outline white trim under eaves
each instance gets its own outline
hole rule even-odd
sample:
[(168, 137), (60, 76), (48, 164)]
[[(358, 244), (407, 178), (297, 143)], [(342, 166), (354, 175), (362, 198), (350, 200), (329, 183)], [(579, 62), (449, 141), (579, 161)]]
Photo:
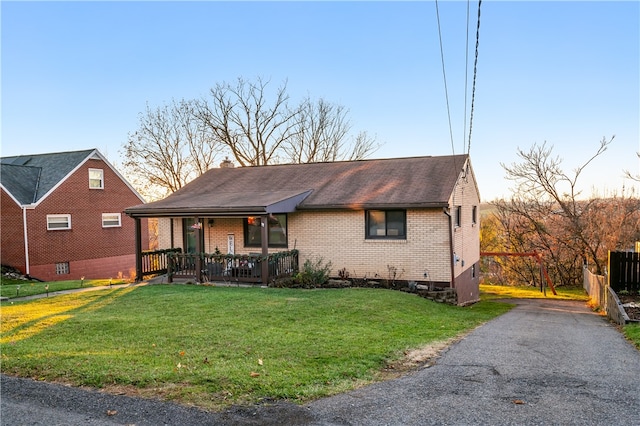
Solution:
[(43, 201), (51, 194), (63, 183), (90, 159), (95, 159), (102, 160), (127, 186), (143, 203), (147, 203), (144, 199), (130, 184), (108, 161), (97, 149), (93, 149), (85, 158), (55, 185), (35, 203), (31, 206), (36, 207)]

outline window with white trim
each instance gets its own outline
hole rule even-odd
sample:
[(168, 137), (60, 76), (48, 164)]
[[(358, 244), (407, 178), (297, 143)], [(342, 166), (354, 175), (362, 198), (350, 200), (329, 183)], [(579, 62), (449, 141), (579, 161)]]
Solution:
[(117, 227), (121, 227), (121, 213), (102, 213), (102, 228)]
[(46, 220), (47, 218), (47, 230), (66, 230), (71, 229), (71, 214), (53, 214), (51, 215), (47, 215)]
[(455, 215), (455, 226), (457, 227), (461, 227), (462, 223), (462, 206), (456, 206)]
[(104, 189), (104, 173), (103, 169), (98, 169), (88, 168), (89, 176), (89, 189)]

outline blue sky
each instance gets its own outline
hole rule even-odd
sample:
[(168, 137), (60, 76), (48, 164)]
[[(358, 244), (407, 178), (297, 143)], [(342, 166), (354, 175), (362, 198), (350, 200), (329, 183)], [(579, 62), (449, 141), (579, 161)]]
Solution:
[[(449, 132), (435, 2), (1, 2), (2, 110), (1, 150), (2, 156), (97, 148), (117, 166), (128, 134), (137, 130), (139, 113), (177, 99), (203, 97), (216, 83), (263, 77), (275, 87), (287, 80), (287, 90), (293, 103), (308, 95), (347, 107), (354, 131), (367, 131), (383, 145), (371, 158), (459, 154), (467, 151), (468, 123), (477, 11), (477, 2), (470, 3), (469, 65), (466, 69), (467, 1), (442, 1), (438, 2), (454, 144)], [(580, 180), (586, 195), (594, 189), (601, 194), (640, 186), (622, 177), (624, 169), (640, 175), (637, 153), (640, 149), (640, 2), (632, 2), (484, 1), (482, 5), (476, 97), (470, 154), (484, 201), (508, 195), (511, 184), (500, 165), (518, 161), (516, 150), (547, 141), (569, 173), (595, 153), (602, 138), (617, 135), (608, 151), (588, 167)], [(468, 79), (465, 117), (465, 72)]]

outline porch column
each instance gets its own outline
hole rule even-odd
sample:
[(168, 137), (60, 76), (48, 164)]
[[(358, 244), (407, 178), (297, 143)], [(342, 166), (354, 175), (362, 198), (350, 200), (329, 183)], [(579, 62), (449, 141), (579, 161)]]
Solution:
[(135, 243), (136, 265), (136, 281), (138, 282), (142, 281), (143, 277), (142, 266), (142, 250), (141, 227), (141, 219), (137, 217), (134, 218), (135, 226)]
[[(265, 260), (268, 255), (268, 215), (261, 215), (261, 242), (262, 256)], [(267, 285), (269, 278), (269, 265), (267, 260), (261, 262), (261, 270), (262, 284)]]
[(195, 235), (196, 257), (195, 261), (196, 275), (196, 281), (201, 284), (202, 280), (202, 268), (201, 255), (203, 251), (202, 249), (201, 232), (199, 217), (196, 216), (194, 226), (197, 226), (194, 230)]

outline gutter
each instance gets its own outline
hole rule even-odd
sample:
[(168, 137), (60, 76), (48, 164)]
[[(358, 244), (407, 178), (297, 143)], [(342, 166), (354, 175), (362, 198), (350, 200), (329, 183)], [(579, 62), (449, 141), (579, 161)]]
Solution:
[(26, 265), (25, 273), (26, 277), (30, 275), (30, 271), (29, 248), (28, 244), (27, 221), (27, 217), (26, 212), (27, 208), (25, 206), (21, 206), (23, 214), (23, 236), (24, 240), (25, 260), (25, 267)]
[(443, 213), (448, 217), (449, 231), (449, 241), (450, 255), (451, 277), (451, 287), (455, 289), (455, 272), (454, 243), (453, 230), (452, 221), (452, 217), (450, 213), (447, 208), (443, 208)]

